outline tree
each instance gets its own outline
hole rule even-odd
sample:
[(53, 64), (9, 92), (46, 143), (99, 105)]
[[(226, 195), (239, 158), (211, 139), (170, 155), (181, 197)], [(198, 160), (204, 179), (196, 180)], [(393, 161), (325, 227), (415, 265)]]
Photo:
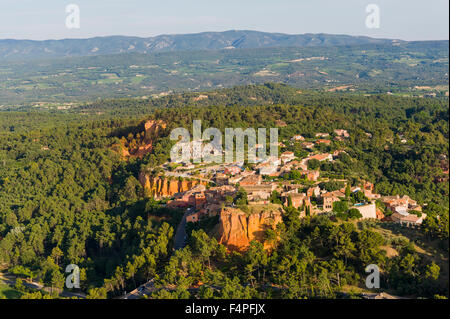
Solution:
[(289, 179), (294, 180), (298, 180), (302, 179), (303, 174), (298, 170), (294, 170), (296, 169), (289, 171)]
[(360, 262), (362, 267), (364, 267), (370, 264), (376, 264), (380, 266), (384, 264), (385, 258), (385, 251), (380, 249), (380, 246), (384, 244), (385, 240), (384, 240), (383, 236), (378, 233), (368, 229), (364, 229), (358, 233), (357, 250), (358, 248), (358, 258)]
[(225, 283), (220, 291), (219, 296), (222, 299), (248, 299), (252, 298), (252, 294), (250, 289), (248, 286), (244, 288), (240, 283), (238, 278), (236, 277), (232, 280), (228, 278), (227, 277)]
[(25, 290), (26, 290), (24, 285), (22, 279), (18, 278), (16, 278), (15, 285), (15, 289), (21, 292), (25, 292)]
[(135, 274), (137, 273), (137, 268), (135, 264), (129, 261), (126, 266), (125, 271), (125, 275), (127, 279), (129, 278), (133, 280), (134, 286), (134, 287), (138, 286), (136, 284), (135, 278)]
[(322, 185), (320, 186), (330, 192), (341, 189), (344, 187), (344, 183), (340, 181), (332, 180), (331, 181), (320, 184)]
[(226, 205), (230, 205), (232, 204), (234, 200), (232, 196), (227, 195), (225, 198), (225, 203)]
[(248, 204), (247, 193), (243, 188), (239, 188), (239, 189), (236, 195), (235, 200), (235, 204), (239, 206), (242, 205), (246, 205)]
[(403, 257), (401, 259), (399, 265), (401, 269), (402, 269), (404, 273), (413, 277), (417, 274), (415, 269), (416, 263), (415, 255), (408, 253)]
[(440, 267), (436, 264), (433, 261), (432, 264), (426, 266), (425, 278), (430, 278), (434, 280), (436, 280), (439, 278), (440, 272)]
[(305, 209), (305, 216), (309, 217), (310, 215), (311, 217), (311, 206), (305, 206), (304, 211)]
[(270, 202), (276, 204), (280, 204), (282, 203), (281, 199), (281, 195), (275, 190), (271, 193), (269, 200), (270, 198)]
[(106, 299), (107, 297), (107, 292), (106, 288), (92, 288), (90, 289), (89, 289), (86, 299)]
[(345, 266), (342, 260), (333, 259), (330, 263), (330, 271), (336, 274), (337, 285), (340, 287), (341, 287), (341, 283), (344, 284), (345, 284), (345, 279), (343, 283), (342, 280), (342, 276), (345, 272), (346, 267)]
[(346, 199), (350, 199), (351, 192), (351, 188), (349, 184), (348, 183), (345, 189), (345, 195)]
[(333, 202), (333, 211), (337, 212), (338, 213), (342, 213), (348, 210), (348, 205), (347, 201), (335, 201), (337, 202)]
[(199, 298), (204, 299), (212, 299), (214, 296), (214, 291), (209, 287), (207, 287), (204, 285), (200, 287), (199, 294)]
[(52, 258), (56, 265), (60, 265), (59, 264), (60, 259), (64, 254), (59, 247), (54, 247), (52, 250), (51, 254), (51, 258)]
[(354, 191), (351, 195), (352, 202), (355, 203), (360, 203), (367, 202), (369, 201), (367, 197), (365, 196), (363, 192), (359, 191), (355, 192)]
[(356, 249), (354, 242), (352, 241), (352, 237), (355, 231), (355, 226), (351, 223), (344, 223), (332, 228), (328, 239), (329, 243), (329, 247), (332, 249), (334, 257), (344, 257), (346, 266), (348, 258), (352, 256)]
[(210, 258), (217, 245), (217, 242), (215, 238), (211, 238), (201, 229), (197, 231), (192, 231), (191, 236), (191, 240), (193, 251), (198, 257), (204, 261), (208, 261), (208, 267), (211, 269)]
[(288, 196), (287, 202), (288, 200), (288, 205), (286, 206), (292, 206), (292, 197), (290, 196)]
[(359, 210), (355, 208), (351, 208), (347, 213), (349, 218), (354, 219), (359, 219), (363, 217)]
[(310, 159), (312, 160), (308, 160), (307, 165), (308, 169), (311, 170), (315, 170), (319, 168), (320, 166), (320, 161), (316, 159)]
[(53, 288), (55, 288), (58, 290), (56, 291), (61, 291), (63, 288), (65, 283), (65, 279), (63, 275), (60, 271), (56, 270), (55, 269), (52, 273), (51, 278), (51, 290), (53, 294)]
[[(246, 266), (246, 270), (248, 274), (248, 280), (254, 285), (253, 277), (253, 273), (256, 268), (257, 274), (257, 279), (260, 279), (261, 272), (261, 268), (264, 269), (268, 262), (268, 257), (264, 249), (263, 245), (259, 242), (254, 240), (250, 242), (250, 246), (246, 254), (247, 265)], [(265, 278), (265, 269), (263, 273), (263, 278)]]

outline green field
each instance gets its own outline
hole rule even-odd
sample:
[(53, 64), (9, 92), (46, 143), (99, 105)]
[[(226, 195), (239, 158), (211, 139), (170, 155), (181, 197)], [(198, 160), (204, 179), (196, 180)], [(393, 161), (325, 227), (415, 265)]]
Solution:
[[(390, 44), (370, 44), (351, 46), (331, 47), (236, 49), (231, 50), (172, 52), (153, 54), (132, 53), (97, 56), (58, 58), (50, 60), (19, 62), (0, 62), (0, 105), (27, 105), (39, 102), (78, 102), (107, 97), (123, 98), (149, 95), (170, 91), (201, 91), (247, 84), (261, 84), (269, 82), (285, 83), (295, 87), (305, 89), (326, 90), (349, 85), (354, 86), (356, 92), (366, 94), (388, 93), (415, 96), (431, 93), (441, 96), (448, 92), (448, 42), (444, 41), (404, 43), (395, 47)], [(427, 91), (414, 89), (417, 86), (422, 87), (427, 86), (431, 88)]]

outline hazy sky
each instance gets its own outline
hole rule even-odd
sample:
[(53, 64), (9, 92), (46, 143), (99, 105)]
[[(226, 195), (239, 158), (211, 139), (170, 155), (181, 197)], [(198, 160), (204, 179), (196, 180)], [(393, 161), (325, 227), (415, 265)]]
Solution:
[[(362, 35), (409, 40), (449, 39), (449, 0), (443, 0), (219, 0), (95, 0), (0, 0), (0, 39), (12, 38), (19, 39), (46, 39), (81, 38), (110, 35), (126, 35), (146, 37), (162, 34), (176, 34), (239, 29), (296, 34), (307, 33), (320, 33)], [(80, 29), (68, 29), (65, 24), (66, 16), (65, 7), (72, 2), (80, 7)], [(365, 10), (368, 4), (377, 4), (380, 9), (380, 29), (370, 29), (366, 27), (365, 22), (367, 14)]]

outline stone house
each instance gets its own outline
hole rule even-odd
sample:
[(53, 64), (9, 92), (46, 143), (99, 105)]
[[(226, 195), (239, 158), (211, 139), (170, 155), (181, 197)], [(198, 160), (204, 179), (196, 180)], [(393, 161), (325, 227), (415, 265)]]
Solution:
[(312, 181), (317, 181), (320, 175), (320, 172), (317, 170), (309, 170), (301, 172), (306, 176), (307, 180)]
[(310, 149), (314, 148), (315, 144), (311, 142), (305, 142), (300, 145), (304, 148)]
[(221, 185), (226, 185), (228, 183), (228, 179), (229, 179), (227, 175), (221, 173), (217, 173), (214, 178), (215, 183), (220, 186)]
[(345, 194), (338, 190), (334, 191), (325, 193), (321, 195), (321, 197), (323, 200), (323, 210), (326, 211), (332, 211), (333, 207), (333, 203), (342, 200), (340, 199), (345, 197)]
[(398, 212), (411, 210), (415, 210), (420, 211), (422, 210), (421, 206), (417, 205), (417, 202), (409, 197), (410, 196), (405, 195), (401, 197), (398, 195), (394, 196), (387, 196), (381, 197), (381, 201), (384, 203), (387, 208), (393, 212)]
[(408, 227), (413, 226), (421, 225), (426, 216), (426, 214), (422, 214), (421, 218), (414, 214), (396, 212), (389, 216), (392, 221)]
[(309, 197), (317, 197), (321, 194), (320, 187), (318, 186), (314, 187), (312, 187), (307, 190), (306, 195)]
[(334, 133), (338, 136), (345, 138), (348, 138), (350, 136), (347, 130), (341, 129), (337, 129), (333, 131), (335, 132)]
[(292, 140), (297, 141), (302, 141), (306, 139), (301, 135), (294, 135), (292, 138)]
[(327, 139), (319, 139), (315, 142), (317, 145), (322, 144), (330, 145), (331, 143), (331, 141)]
[(186, 216), (186, 222), (191, 222), (193, 223), (198, 222), (199, 218), (199, 212), (195, 211)]
[(278, 170), (278, 166), (273, 165), (270, 165), (266, 166), (259, 168), (259, 174), (262, 175), (274, 175), (276, 174)]
[(284, 164), (285, 163), (289, 162), (295, 159), (295, 157), (294, 152), (288, 151), (281, 153), (281, 160)]
[(240, 186), (251, 186), (260, 185), (262, 182), (262, 176), (258, 175), (250, 175), (244, 178), (239, 182)]
[(309, 157), (305, 159), (306, 161), (306, 162), (310, 160), (315, 159), (319, 161), (326, 161), (324, 160), (332, 161), (333, 159), (332, 155), (328, 153), (323, 153), (325, 154), (317, 154)]
[(327, 137), (330, 135), (327, 133), (317, 133), (316, 132), (315, 137), (320, 138), (318, 137), (323, 138)]
[(311, 205), (309, 198), (305, 193), (301, 193), (285, 192), (287, 193), (283, 193), (283, 202), (285, 206), (288, 206), (289, 202), (289, 197), (290, 199), (293, 207), (298, 208), (303, 206), (304, 204), (306, 207), (310, 207)]

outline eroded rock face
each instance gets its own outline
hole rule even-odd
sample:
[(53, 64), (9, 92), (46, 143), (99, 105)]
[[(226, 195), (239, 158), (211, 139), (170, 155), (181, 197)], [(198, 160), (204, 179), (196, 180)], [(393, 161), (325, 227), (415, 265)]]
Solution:
[(199, 184), (206, 185), (206, 182), (197, 180), (185, 180), (171, 179), (160, 176), (152, 177), (142, 171), (139, 175), (139, 181), (144, 188), (151, 195), (156, 198), (170, 197), (178, 193), (187, 191), (191, 189), (195, 186)]
[(160, 120), (149, 120), (144, 123), (143, 126), (144, 131), (141, 134), (141, 138), (119, 143), (112, 147), (125, 159), (130, 157), (137, 158), (141, 158), (145, 155), (151, 152), (153, 148), (154, 142), (160, 135), (162, 131), (166, 128), (167, 124)]
[(141, 143), (136, 150), (132, 151), (134, 156), (140, 158), (152, 151), (154, 142), (166, 127), (166, 125), (163, 121), (159, 120), (150, 120), (144, 123), (144, 137)]
[(161, 120), (150, 120), (146, 122), (145, 122), (144, 126), (145, 132), (144, 143), (148, 143), (153, 141), (154, 139), (158, 137), (161, 132), (161, 131), (165, 129), (167, 125)]
[(267, 242), (264, 237), (266, 230), (269, 228), (275, 229), (276, 225), (282, 221), (282, 212), (278, 209), (267, 211), (254, 212), (248, 216), (241, 210), (227, 207), (222, 210), (220, 214), (218, 229), (217, 234), (218, 232), (219, 243), (224, 244), (228, 249), (242, 251), (248, 248), (252, 240), (256, 240), (264, 244), (264, 249), (271, 249), (272, 243)]

